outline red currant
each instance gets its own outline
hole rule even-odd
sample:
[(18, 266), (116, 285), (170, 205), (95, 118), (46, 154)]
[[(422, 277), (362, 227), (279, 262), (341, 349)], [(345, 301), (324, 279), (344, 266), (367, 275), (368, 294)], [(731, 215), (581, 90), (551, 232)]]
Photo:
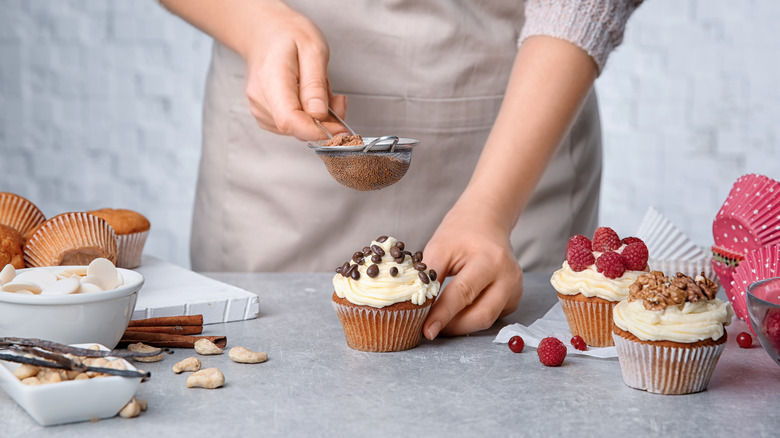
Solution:
[(575, 336), (571, 338), (571, 345), (576, 349), (582, 351), (586, 351), (587, 349), (587, 345), (584, 341), (579, 335), (575, 335)]
[(752, 338), (750, 334), (746, 332), (743, 332), (738, 335), (736, 340), (738, 345), (742, 348), (750, 348), (752, 345)]
[(515, 353), (519, 353), (523, 351), (524, 347), (524, 343), (523, 339), (519, 336), (514, 336), (509, 339), (508, 345), (511, 351)]

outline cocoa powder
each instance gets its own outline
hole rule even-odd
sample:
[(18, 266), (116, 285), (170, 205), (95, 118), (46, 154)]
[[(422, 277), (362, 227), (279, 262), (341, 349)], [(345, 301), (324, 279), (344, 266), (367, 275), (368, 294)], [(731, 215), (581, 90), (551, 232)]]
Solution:
[(410, 160), (404, 160), (394, 153), (352, 152), (345, 152), (331, 153), (318, 151), (319, 156), (325, 164), (332, 177), (341, 184), (356, 190), (363, 191), (377, 190), (393, 184), (401, 179), (409, 168)]

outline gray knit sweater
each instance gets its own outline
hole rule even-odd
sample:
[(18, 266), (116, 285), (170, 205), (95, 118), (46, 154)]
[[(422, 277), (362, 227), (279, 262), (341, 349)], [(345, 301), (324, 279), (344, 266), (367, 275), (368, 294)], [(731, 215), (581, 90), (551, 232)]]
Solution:
[(519, 45), (528, 37), (539, 35), (549, 36), (568, 41), (584, 49), (594, 60), (597, 65), (599, 73), (603, 70), (610, 52), (621, 43), (626, 23), (633, 11), (641, 4), (643, 0), (527, 0), (525, 7), (525, 23), (518, 42)]

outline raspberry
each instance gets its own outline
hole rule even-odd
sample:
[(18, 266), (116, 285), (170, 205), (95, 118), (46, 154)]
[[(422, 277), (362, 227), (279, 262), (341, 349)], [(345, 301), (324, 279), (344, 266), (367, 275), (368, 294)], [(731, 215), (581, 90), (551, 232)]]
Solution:
[(592, 251), (592, 244), (590, 240), (586, 237), (582, 235), (573, 235), (569, 240), (567, 246), (567, 250), (574, 245), (586, 247), (589, 251)]
[(626, 269), (624, 260), (621, 254), (612, 251), (608, 251), (600, 255), (596, 261), (596, 265), (597, 271), (601, 273), (608, 278), (613, 279), (622, 276)]
[(553, 337), (546, 337), (540, 342), (537, 351), (540, 362), (546, 366), (555, 367), (560, 366), (563, 362), (566, 356), (566, 347), (561, 341)]
[(567, 261), (570, 267), (573, 271), (578, 272), (585, 270), (589, 266), (595, 263), (595, 257), (589, 249), (581, 245), (572, 245), (570, 244), (567, 250)]
[(780, 348), (780, 311), (773, 309), (768, 312), (763, 321), (761, 329), (767, 340), (776, 348)]
[(572, 346), (576, 349), (582, 351), (586, 351), (587, 349), (587, 345), (583, 339), (579, 335), (575, 335), (570, 341)]
[(511, 351), (515, 353), (519, 353), (523, 351), (524, 347), (524, 342), (521, 336), (514, 336), (512, 337), (511, 337), (508, 343), (508, 346)]
[(750, 348), (752, 345), (752, 339), (751, 335), (745, 332), (741, 332), (737, 337), (736, 340), (737, 344), (742, 348)]
[(621, 245), (620, 239), (617, 233), (612, 229), (608, 227), (599, 227), (595, 232), (593, 237), (592, 246), (593, 251), (604, 252), (617, 250)]
[(627, 237), (622, 239), (621, 242), (624, 245), (628, 245), (632, 243), (639, 242), (645, 243), (640, 238), (631, 236), (632, 237)]
[(625, 264), (626, 269), (637, 271), (644, 270), (647, 265), (649, 253), (648, 254), (648, 249), (644, 243), (640, 240), (629, 244), (623, 249), (622, 254)]

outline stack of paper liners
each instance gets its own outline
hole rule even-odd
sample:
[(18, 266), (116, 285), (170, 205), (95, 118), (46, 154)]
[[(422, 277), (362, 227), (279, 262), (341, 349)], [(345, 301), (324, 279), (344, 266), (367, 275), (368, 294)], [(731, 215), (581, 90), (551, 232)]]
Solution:
[(746, 255), (744, 260), (736, 267), (731, 284), (731, 295), (729, 298), (735, 313), (740, 319), (746, 321), (752, 332), (756, 334), (755, 330), (751, 324), (747, 309), (746, 296), (746, 292), (749, 285), (757, 281), (780, 276), (780, 245), (776, 245), (765, 246), (750, 252)]
[(650, 269), (662, 271), (670, 275), (680, 272), (686, 275), (693, 277), (704, 272), (707, 277), (717, 282), (710, 261), (710, 254), (694, 243), (667, 218), (652, 206), (647, 211), (638, 229), (636, 236), (642, 239), (648, 248), (649, 256), (648, 264)]
[(713, 222), (713, 235), (715, 244), (712, 248), (712, 263), (714, 271), (718, 274), (721, 283), (738, 316), (743, 319), (747, 319), (745, 313), (738, 310), (744, 302), (744, 296), (740, 298), (732, 288), (732, 278), (736, 270), (748, 253), (762, 247), (780, 243), (780, 183), (766, 176), (754, 174), (748, 174), (737, 179)]

